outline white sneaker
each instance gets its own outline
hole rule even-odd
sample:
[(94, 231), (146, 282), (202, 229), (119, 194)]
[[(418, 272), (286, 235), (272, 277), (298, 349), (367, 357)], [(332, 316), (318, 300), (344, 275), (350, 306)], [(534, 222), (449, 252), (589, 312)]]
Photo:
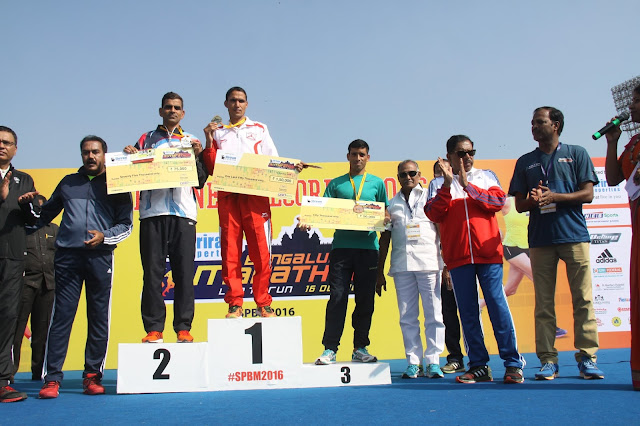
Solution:
[(321, 356), (316, 359), (315, 364), (318, 365), (328, 365), (336, 362), (336, 352), (333, 352), (335, 351), (329, 349), (325, 349), (321, 355)]

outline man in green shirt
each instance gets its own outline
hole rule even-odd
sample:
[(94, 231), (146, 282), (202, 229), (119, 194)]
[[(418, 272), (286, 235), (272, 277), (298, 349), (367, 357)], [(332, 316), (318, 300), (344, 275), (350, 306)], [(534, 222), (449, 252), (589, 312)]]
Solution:
[[(379, 248), (377, 232), (370, 231), (335, 230), (330, 259), (329, 275), (330, 297), (326, 308), (325, 329), (322, 343), (326, 349), (316, 361), (316, 365), (327, 365), (335, 362), (340, 339), (343, 332), (352, 277), (356, 304), (352, 317), (352, 325), (354, 329), (354, 348), (351, 361), (366, 362), (376, 362), (377, 358), (369, 353), (366, 348), (369, 344), (369, 333), (374, 307), (374, 300), (377, 275), (378, 252)], [(382, 202), (388, 207), (388, 200), (383, 180), (366, 172), (366, 165), (370, 158), (368, 145), (365, 141), (358, 139), (350, 143), (347, 156), (350, 166), (349, 173), (331, 180), (324, 193), (325, 197)], [(388, 212), (384, 223), (389, 221)]]

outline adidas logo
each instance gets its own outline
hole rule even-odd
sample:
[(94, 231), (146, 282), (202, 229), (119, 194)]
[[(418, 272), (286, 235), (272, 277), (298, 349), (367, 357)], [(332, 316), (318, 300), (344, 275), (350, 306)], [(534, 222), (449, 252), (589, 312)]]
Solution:
[(612, 256), (608, 249), (605, 249), (598, 257), (596, 260), (596, 263), (617, 263), (617, 259), (616, 258)]

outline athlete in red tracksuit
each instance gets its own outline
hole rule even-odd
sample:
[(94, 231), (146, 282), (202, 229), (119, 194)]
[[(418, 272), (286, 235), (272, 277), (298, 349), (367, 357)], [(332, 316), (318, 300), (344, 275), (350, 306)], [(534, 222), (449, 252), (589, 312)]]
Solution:
[[(241, 194), (218, 191), (218, 209), (220, 229), (223, 279), (228, 287), (224, 300), (229, 304), (229, 312), (226, 318), (241, 317), (244, 292), (242, 284), (241, 260), (243, 232), (247, 241), (249, 255), (254, 265), (253, 292), (259, 315), (265, 317), (276, 316), (270, 306), (272, 299), (268, 292), (271, 274), (271, 240), (272, 236), (271, 223), (270, 201), (268, 197)], [(248, 119), (244, 114), (248, 105), (246, 93), (241, 87), (233, 87), (227, 92), (224, 104), (229, 112), (230, 124), (224, 126), (219, 123), (212, 122), (204, 130), (206, 137), (206, 147), (203, 156), (208, 172), (212, 175), (217, 149), (232, 153), (248, 153), (278, 156), (277, 150), (270, 136), (266, 125)]]

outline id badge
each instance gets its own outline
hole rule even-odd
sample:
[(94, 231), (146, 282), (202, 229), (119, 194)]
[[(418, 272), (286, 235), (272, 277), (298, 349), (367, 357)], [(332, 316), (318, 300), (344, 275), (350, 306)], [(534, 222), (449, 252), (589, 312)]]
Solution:
[(414, 243), (419, 241), (420, 237), (420, 224), (415, 222), (409, 222), (406, 226), (406, 231), (407, 241), (411, 243)]
[(547, 205), (540, 207), (540, 213), (543, 214), (555, 213), (556, 211), (556, 203), (551, 203)]

